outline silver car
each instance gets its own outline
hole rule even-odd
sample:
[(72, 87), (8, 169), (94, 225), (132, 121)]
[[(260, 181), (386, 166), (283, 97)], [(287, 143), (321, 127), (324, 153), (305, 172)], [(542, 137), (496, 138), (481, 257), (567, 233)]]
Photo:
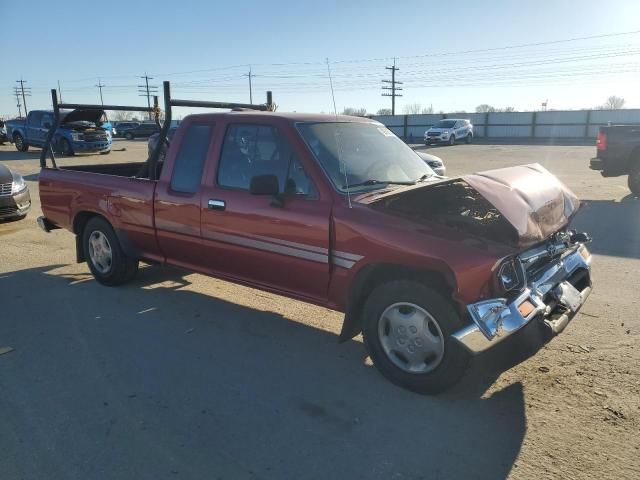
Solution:
[(440, 143), (445, 143), (449, 145), (454, 145), (458, 141), (464, 141), (470, 144), (473, 138), (473, 126), (468, 119), (444, 119), (439, 121), (425, 132), (424, 139), (425, 145)]
[(446, 177), (446, 168), (443, 162), (439, 157), (420, 151), (415, 151), (418, 155), (424, 162), (428, 164), (431, 169), (439, 176)]

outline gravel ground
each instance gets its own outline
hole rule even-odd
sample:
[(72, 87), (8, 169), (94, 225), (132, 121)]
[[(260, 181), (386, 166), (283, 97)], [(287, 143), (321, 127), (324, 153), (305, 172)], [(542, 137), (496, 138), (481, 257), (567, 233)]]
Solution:
[[(40, 211), (37, 186), (38, 152), (18, 153), (10, 146), (0, 146), (0, 161), (26, 175), (35, 205), (26, 220), (0, 223), (0, 346), (15, 349), (0, 356), (0, 475), (2, 479), (156, 479), (249, 478), (298, 479), (592, 478), (605, 479), (640, 478), (640, 308), (638, 304), (640, 253), (640, 202), (628, 196), (624, 178), (604, 179), (587, 168), (594, 147), (529, 145), (463, 145), (427, 149), (444, 160), (450, 175), (539, 161), (588, 202), (573, 224), (593, 234), (595, 289), (582, 311), (563, 334), (545, 345), (535, 325), (473, 362), (461, 385), (439, 397), (419, 396), (391, 385), (370, 365), (359, 338), (340, 346), (336, 343), (342, 317), (335, 312), (199, 275), (158, 267), (144, 267), (134, 284), (119, 288), (103, 288), (92, 279), (85, 264), (74, 264), (74, 237), (65, 231), (41, 232), (34, 222)], [(145, 154), (145, 141), (118, 141), (108, 157), (76, 157), (73, 162), (135, 160)]]

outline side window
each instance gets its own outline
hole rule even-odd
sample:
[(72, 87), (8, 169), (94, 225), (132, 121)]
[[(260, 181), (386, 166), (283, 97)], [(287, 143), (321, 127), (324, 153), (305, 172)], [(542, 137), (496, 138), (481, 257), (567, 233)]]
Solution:
[(319, 196), (313, 183), (306, 173), (301, 163), (296, 155), (292, 153), (288, 176), (286, 186), (286, 194), (289, 195), (304, 197), (308, 199), (315, 199)]
[(278, 178), (280, 192), (293, 196), (298, 196), (312, 199), (317, 198), (318, 194), (314, 184), (306, 173), (301, 163), (286, 140), (275, 127), (263, 125), (233, 124), (227, 130), (220, 159), (217, 181), (219, 185), (223, 186), (248, 190), (253, 176), (269, 174), (274, 175)]
[(41, 121), (41, 127), (44, 128), (48, 128), (52, 125), (53, 121), (53, 119), (52, 115), (48, 113), (44, 113), (42, 116)]
[(213, 125), (208, 124), (194, 123), (188, 127), (182, 139), (179, 150), (176, 156), (171, 182), (171, 189), (177, 192), (194, 193), (198, 190), (201, 180), (203, 168), (213, 131)]
[(280, 191), (284, 191), (286, 173), (290, 150), (276, 128), (271, 126), (250, 124), (233, 124), (228, 127), (225, 137), (219, 164), (217, 182), (221, 186), (248, 190), (252, 177), (267, 174), (275, 175), (279, 180)]
[(42, 112), (32, 112), (29, 117), (28, 120), (28, 124), (31, 126), (35, 127), (39, 127), (41, 122), (42, 114)]

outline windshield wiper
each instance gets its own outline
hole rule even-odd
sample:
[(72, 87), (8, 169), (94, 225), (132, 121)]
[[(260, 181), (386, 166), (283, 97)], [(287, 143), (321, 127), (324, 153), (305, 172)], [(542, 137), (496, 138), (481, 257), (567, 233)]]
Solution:
[(377, 185), (381, 184), (408, 185), (413, 185), (416, 183), (412, 181), (393, 181), (383, 180), (369, 179), (364, 181), (356, 183), (343, 186), (343, 189), (357, 187), (362, 186)]
[(415, 181), (417, 182), (415, 183), (421, 182), (436, 175), (435, 173), (429, 173), (423, 175)]

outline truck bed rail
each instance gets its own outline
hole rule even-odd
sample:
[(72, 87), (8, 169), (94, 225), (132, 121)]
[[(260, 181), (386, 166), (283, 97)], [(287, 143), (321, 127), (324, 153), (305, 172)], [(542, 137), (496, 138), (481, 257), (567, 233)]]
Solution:
[(161, 126), (159, 121), (160, 113), (157, 96), (154, 96), (154, 103), (152, 107), (117, 105), (106, 105), (59, 103), (56, 89), (51, 90), (54, 118), (53, 123), (49, 129), (40, 157), (41, 168), (47, 168), (47, 155), (50, 154), (53, 168), (58, 168), (56, 163), (55, 154), (52, 146), (52, 142), (55, 132), (60, 124), (60, 109), (106, 110), (146, 112), (154, 115), (156, 124), (161, 127), (159, 140), (145, 164), (144, 171), (148, 172), (149, 179), (156, 180), (157, 171), (156, 167), (162, 146), (168, 141), (167, 136), (172, 120), (172, 107), (181, 107), (212, 108), (227, 109), (242, 108), (263, 111), (273, 111), (272, 91), (267, 91), (267, 100), (265, 104), (248, 104), (240, 103), (173, 99), (171, 96), (170, 81), (163, 81), (165, 116)]

